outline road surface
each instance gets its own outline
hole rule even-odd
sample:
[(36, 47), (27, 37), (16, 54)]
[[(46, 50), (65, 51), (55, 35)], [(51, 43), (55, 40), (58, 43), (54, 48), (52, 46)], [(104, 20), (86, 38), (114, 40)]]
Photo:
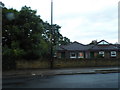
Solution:
[(109, 73), (105, 74), (85, 74), (69, 75), (63, 75), (49, 76), (45, 76), (41, 77), (41, 76), (23, 77), (20, 78), (16, 77), (3, 79), (3, 88), (118, 88), (120, 86), (118, 82), (119, 82), (118, 80), (118, 76), (120, 73)]

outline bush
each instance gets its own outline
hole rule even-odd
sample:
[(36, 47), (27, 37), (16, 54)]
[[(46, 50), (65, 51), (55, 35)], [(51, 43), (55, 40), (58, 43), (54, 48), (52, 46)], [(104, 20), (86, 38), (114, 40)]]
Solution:
[(104, 58), (102, 54), (99, 54), (95, 57), (98, 58)]
[(19, 49), (10, 49), (7, 47), (3, 48), (3, 49), (2, 53), (3, 51), (2, 56), (2, 69), (5, 70), (16, 69), (16, 60), (20, 59), (24, 53), (24, 51)]

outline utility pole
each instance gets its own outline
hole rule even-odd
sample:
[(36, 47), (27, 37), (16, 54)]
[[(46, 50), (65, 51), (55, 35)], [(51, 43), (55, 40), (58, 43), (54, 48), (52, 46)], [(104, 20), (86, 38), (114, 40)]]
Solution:
[(53, 0), (51, 0), (51, 54), (50, 65), (50, 69), (53, 69)]

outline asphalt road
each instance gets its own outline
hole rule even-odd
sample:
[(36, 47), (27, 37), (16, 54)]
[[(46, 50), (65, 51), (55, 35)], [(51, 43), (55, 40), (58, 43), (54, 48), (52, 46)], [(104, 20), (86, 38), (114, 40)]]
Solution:
[(64, 75), (48, 76), (41, 77), (39, 76), (26, 77), (16, 78), (11, 78), (3, 79), (3, 86), (1, 87), (6, 88), (116, 88), (120, 87), (119, 82), (118, 84), (119, 80), (118, 82), (118, 76), (120, 73), (110, 73), (106, 74), (86, 74), (70, 75)]

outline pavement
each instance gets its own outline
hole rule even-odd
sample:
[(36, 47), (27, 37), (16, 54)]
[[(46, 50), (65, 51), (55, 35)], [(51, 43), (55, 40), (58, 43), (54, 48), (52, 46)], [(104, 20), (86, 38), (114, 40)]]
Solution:
[(46, 75), (66, 75), (81, 74), (91, 74), (104, 73), (102, 74), (109, 73), (116, 73), (120, 72), (120, 69), (117, 67), (88, 67), (84, 68), (69, 68), (55, 69), (50, 70), (52, 69), (32, 69), (26, 70), (28, 69), (24, 70), (18, 70), (6, 71), (2, 72), (2, 78), (6, 78), (17, 77), (21, 77), (36, 76), (41, 76), (42, 77)]

